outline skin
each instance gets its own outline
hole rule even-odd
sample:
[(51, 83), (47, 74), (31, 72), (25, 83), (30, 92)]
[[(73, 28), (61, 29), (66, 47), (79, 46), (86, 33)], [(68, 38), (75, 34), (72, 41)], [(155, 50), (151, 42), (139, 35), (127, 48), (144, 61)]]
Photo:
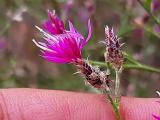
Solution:
[[(115, 120), (115, 115), (110, 104), (111, 103), (106, 102), (105, 96), (101, 95), (85, 93), (79, 93), (62, 91), (50, 90), (28, 89), (1, 89), (0, 92), (0, 120)], [(144, 98), (146, 99), (138, 98), (128, 98), (122, 97), (120, 105), (121, 109), (120, 111), (121, 111), (122, 120), (154, 120), (153, 116), (152, 118), (152, 113), (157, 114), (155, 115), (160, 115), (160, 105), (158, 102), (154, 102), (160, 100), (159, 98)]]

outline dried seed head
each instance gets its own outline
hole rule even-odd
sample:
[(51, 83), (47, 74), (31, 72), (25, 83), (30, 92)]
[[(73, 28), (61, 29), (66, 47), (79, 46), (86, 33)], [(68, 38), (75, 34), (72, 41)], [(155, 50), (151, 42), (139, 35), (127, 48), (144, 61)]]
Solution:
[(84, 78), (85, 76), (85, 78), (87, 82), (88, 83), (92, 86), (96, 88), (103, 89), (107, 87), (109, 87), (109, 85), (111, 81), (109, 78), (109, 74), (105, 71), (99, 71), (101, 70), (97, 67), (96, 66), (94, 67), (89, 64), (88, 61), (82, 60), (83, 59), (78, 59), (74, 64), (76, 65), (79, 72), (80, 73), (81, 73)]
[(118, 39), (117, 35), (114, 34), (113, 29), (114, 28), (109, 28), (107, 25), (105, 28), (105, 38), (106, 36), (105, 41), (106, 49), (105, 58), (106, 62), (107, 62), (111, 63), (114, 67), (115, 69), (120, 70), (122, 66), (123, 62), (123, 55), (121, 49), (122, 44), (119, 43), (119, 37)]

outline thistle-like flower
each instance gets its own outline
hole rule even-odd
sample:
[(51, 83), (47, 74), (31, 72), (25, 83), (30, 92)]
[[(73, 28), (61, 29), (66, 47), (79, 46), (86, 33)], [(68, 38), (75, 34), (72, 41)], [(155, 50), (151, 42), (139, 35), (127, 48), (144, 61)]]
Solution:
[(124, 45), (119, 43), (119, 37), (118, 39), (117, 35), (114, 34), (113, 29), (114, 28), (109, 28), (107, 25), (105, 28), (105, 37), (106, 37), (104, 42), (106, 46), (106, 50), (105, 57), (106, 62), (112, 63), (112, 65), (113, 65), (115, 69), (120, 70), (122, 68), (123, 60), (123, 55), (121, 50), (121, 46)]
[(36, 26), (36, 27), (42, 34), (45, 41), (46, 42), (36, 42), (34, 39), (33, 41), (38, 47), (42, 49), (42, 57), (50, 61), (58, 63), (69, 63), (74, 62), (78, 59), (82, 59), (81, 51), (91, 37), (91, 24), (89, 19), (88, 22), (88, 36), (86, 39), (80, 34), (77, 31), (74, 27), (72, 23), (69, 20), (69, 26), (70, 30), (69, 31), (64, 28), (64, 23), (56, 16), (55, 11), (51, 12), (50, 10), (48, 13), (49, 19), (43, 23), (44, 30)]
[(103, 71), (100, 71), (99, 68), (93, 67), (85, 60), (82, 58), (82, 54), (81, 52), (84, 47), (90, 38), (91, 36), (91, 24), (89, 19), (88, 22), (88, 35), (86, 39), (74, 28), (73, 24), (69, 21), (69, 30), (66, 30), (64, 26), (64, 23), (56, 16), (55, 11), (51, 12), (50, 10), (48, 13), (49, 19), (42, 24), (44, 25), (42, 25), (44, 29), (42, 29), (36, 26), (36, 27), (42, 34), (45, 41), (43, 42), (36, 42), (34, 39), (33, 41), (42, 51), (41, 56), (47, 60), (52, 62), (59, 63), (71, 63), (77, 66), (78, 70), (78, 72), (82, 74), (86, 79), (89, 84), (97, 88), (102, 88), (102, 86), (109, 86), (109, 83), (110, 81), (108, 77), (109, 77), (107, 73)]

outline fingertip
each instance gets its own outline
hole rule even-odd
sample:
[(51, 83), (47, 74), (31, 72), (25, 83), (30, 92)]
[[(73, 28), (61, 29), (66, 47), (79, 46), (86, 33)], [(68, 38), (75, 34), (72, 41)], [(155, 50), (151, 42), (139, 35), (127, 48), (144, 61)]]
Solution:
[(138, 98), (123, 98), (121, 101), (121, 107), (120, 105), (121, 110), (121, 114), (123, 118), (123, 120), (153, 120), (153, 116), (152, 115), (153, 113), (158, 114), (160, 109), (160, 103), (159, 105), (156, 101), (160, 98), (144, 98), (146, 99)]
[[(90, 94), (82, 93), (77, 93), (61, 91), (44, 90), (30, 89), (2, 89), (4, 90), (0, 90), (0, 119), (8, 120), (6, 119), (15, 120), (20, 120), (24, 119), (31, 120), (51, 120), (55, 119), (62, 120), (60, 119), (73, 120), (86, 120), (84, 119), (93, 120), (115, 120), (115, 114), (113, 111), (112, 107), (108, 101), (107, 103), (105, 96), (103, 95)], [(122, 120), (152, 120), (153, 118), (152, 114), (159, 115), (160, 105), (157, 101), (160, 101), (160, 99), (155, 98), (151, 99), (147, 98), (143, 99), (137, 98), (126, 98), (122, 97), (120, 104), (120, 108), (121, 116)]]
[(60, 120), (66, 119), (67, 120), (107, 120), (105, 119), (111, 120), (115, 120), (115, 117), (111, 106), (108, 102), (107, 104), (105, 97), (101, 95), (90, 94), (78, 93), (59, 91), (44, 90), (30, 89), (9, 89), (5, 90), (1, 90), (3, 94), (5, 103), (6, 103), (7, 113), (5, 116), (9, 117), (12, 120), (20, 120), (24, 119), (31, 120), (51, 120), (55, 119)]

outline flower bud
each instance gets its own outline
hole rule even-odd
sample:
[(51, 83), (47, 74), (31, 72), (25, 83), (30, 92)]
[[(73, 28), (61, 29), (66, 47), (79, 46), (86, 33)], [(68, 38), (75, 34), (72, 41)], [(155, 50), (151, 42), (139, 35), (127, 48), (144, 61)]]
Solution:
[(114, 28), (109, 28), (107, 25), (105, 28), (105, 33), (106, 39), (105, 37), (105, 42), (104, 42), (106, 46), (105, 58), (106, 62), (108, 62), (112, 64), (116, 70), (120, 70), (122, 68), (123, 60), (123, 55), (122, 53), (121, 46), (124, 45), (119, 43), (119, 38), (114, 34), (113, 29)]

